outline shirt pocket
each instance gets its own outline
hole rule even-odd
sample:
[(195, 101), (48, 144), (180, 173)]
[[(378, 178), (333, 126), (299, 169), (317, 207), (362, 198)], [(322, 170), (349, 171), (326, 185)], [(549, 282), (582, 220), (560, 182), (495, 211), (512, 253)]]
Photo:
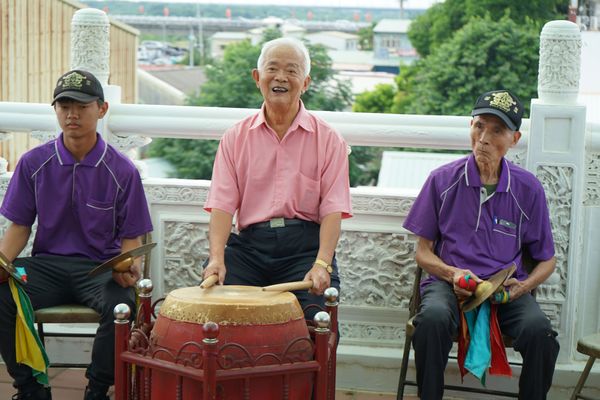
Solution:
[(298, 173), (300, 198), (297, 210), (315, 217), (319, 215), (320, 195), (320, 182), (308, 177), (301, 173)]
[(104, 236), (108, 234), (112, 234), (114, 226), (114, 204), (111, 202), (105, 202), (92, 199), (88, 199), (83, 210), (83, 218), (81, 222), (85, 229), (87, 231), (93, 236)]
[(495, 224), (492, 229), (492, 246), (495, 256), (494, 258), (503, 262), (509, 262), (513, 260), (515, 255), (518, 251), (518, 244), (519, 242), (516, 228), (507, 227), (497, 224)]

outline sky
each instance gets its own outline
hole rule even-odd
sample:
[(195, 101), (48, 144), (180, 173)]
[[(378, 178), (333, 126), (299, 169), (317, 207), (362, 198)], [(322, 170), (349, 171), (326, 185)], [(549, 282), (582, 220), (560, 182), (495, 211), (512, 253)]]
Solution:
[[(291, 6), (313, 6), (336, 7), (361, 8), (399, 8), (400, 0), (308, 0), (169, 0), (170, 3), (189, 3), (212, 4), (242, 4), (247, 5), (251, 4), (262, 5), (267, 5), (272, 4), (280, 6), (290, 5)], [(404, 0), (404, 8), (419, 8), (424, 9), (441, 0)], [(143, 0), (146, 1), (155, 1), (164, 2), (164, 0)], [(122, 0), (125, 1), (137, 1), (135, 0)]]

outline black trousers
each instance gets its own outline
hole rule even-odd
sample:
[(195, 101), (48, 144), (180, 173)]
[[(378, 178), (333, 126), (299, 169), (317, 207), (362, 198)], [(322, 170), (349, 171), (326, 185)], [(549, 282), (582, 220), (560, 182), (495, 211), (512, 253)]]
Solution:
[[(114, 324), (113, 307), (120, 303), (126, 303), (131, 308), (133, 316), (135, 309), (135, 294), (133, 288), (123, 288), (113, 281), (111, 273), (107, 272), (94, 277), (88, 277), (87, 273), (100, 263), (83, 258), (52, 256), (37, 256), (17, 259), (14, 264), (25, 268), (28, 276), (28, 284), (24, 286), (34, 309), (71, 303), (78, 303), (92, 308), (100, 314), (101, 318), (93, 346), (91, 363), (86, 372), (86, 376), (90, 381), (91, 386), (107, 389), (114, 381)], [(0, 352), (10, 374), (14, 380), (14, 386), (22, 389), (37, 386), (30, 367), (16, 362), (15, 355), (15, 330), (16, 306), (13, 300), (8, 283), (1, 283), (0, 289)]]
[[(319, 224), (307, 221), (301, 224), (275, 228), (256, 228), (251, 226), (241, 231), (239, 235), (232, 233), (229, 238), (225, 250), (225, 263), (227, 270), (224, 284), (239, 285), (264, 286), (286, 282), (301, 281), (305, 275), (312, 267), (317, 255), (319, 247)], [(307, 290), (293, 292), (303, 308), (311, 304), (316, 304), (324, 308), (324, 297), (310, 294)], [(332, 262), (331, 286), (340, 289), (340, 283), (335, 256)], [(306, 319), (311, 319), (318, 310), (310, 307), (305, 313)]]
[[(559, 345), (556, 339), (557, 333), (552, 329), (549, 319), (542, 311), (532, 295), (526, 293), (515, 301), (498, 306), (498, 319), (502, 333), (513, 338), (514, 349), (522, 353), (523, 363), (519, 384), (519, 398), (525, 400), (535, 400), (546, 399), (546, 395), (551, 386), (554, 369), (559, 350)], [(447, 282), (437, 281), (425, 286), (419, 311), (414, 320), (415, 330), (413, 338), (418, 386), (421, 400), (443, 399), (444, 372), (452, 344), (452, 338), (457, 335), (459, 323), (459, 311), (457, 301), (451, 286)]]

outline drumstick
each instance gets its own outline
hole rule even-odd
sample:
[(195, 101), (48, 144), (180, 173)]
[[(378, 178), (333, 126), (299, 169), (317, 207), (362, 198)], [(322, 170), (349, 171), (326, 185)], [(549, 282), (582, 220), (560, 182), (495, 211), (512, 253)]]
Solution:
[(211, 287), (217, 283), (219, 279), (218, 275), (214, 274), (212, 275), (211, 275), (205, 279), (204, 279), (200, 285), (200, 286), (202, 289), (206, 289)]
[(309, 289), (313, 287), (313, 281), (298, 281), (296, 282), (291, 282), (267, 286), (262, 288), (263, 291), (289, 291)]

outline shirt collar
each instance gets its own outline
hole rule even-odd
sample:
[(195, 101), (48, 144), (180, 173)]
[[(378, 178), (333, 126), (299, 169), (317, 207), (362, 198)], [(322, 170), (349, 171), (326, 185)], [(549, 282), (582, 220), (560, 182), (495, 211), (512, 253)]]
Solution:
[[(97, 167), (103, 159), (107, 150), (107, 143), (103, 140), (101, 135), (97, 133), (97, 140), (94, 146), (79, 164), (93, 167)], [(55, 142), (55, 150), (60, 164), (68, 166), (76, 164), (76, 161), (71, 153), (65, 146), (63, 140), (63, 134), (62, 132)]]
[[(478, 168), (473, 154), (471, 153), (467, 159), (465, 163), (465, 180), (467, 186), (480, 187), (482, 186)], [(510, 169), (507, 160), (503, 157), (501, 160), (501, 170), (499, 179), (495, 192), (507, 192), (510, 188)]]
[[(310, 116), (304, 105), (301, 99), (300, 102), (300, 106), (298, 112), (289, 129), (287, 130), (290, 132), (297, 130), (299, 126), (307, 132), (313, 132)], [(263, 103), (261, 109), (250, 128), (251, 129), (255, 129), (263, 125), (268, 126), (265, 115), (265, 103)]]

